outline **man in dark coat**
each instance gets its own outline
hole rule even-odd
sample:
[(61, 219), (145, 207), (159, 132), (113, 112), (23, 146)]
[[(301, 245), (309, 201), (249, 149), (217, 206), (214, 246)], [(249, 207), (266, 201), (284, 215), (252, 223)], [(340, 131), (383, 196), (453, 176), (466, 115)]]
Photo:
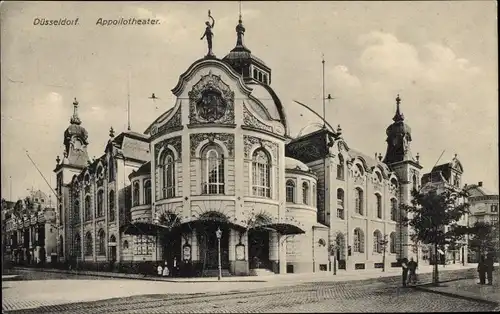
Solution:
[(481, 255), (478, 264), (478, 268), (477, 268), (479, 276), (479, 280), (480, 280), (479, 284), (485, 284), (485, 278), (486, 266), (485, 259), (484, 255)]
[(492, 285), (493, 278), (492, 274), (493, 274), (494, 263), (493, 254), (492, 252), (489, 252), (485, 260), (485, 269), (487, 276), (488, 285)]
[(405, 287), (407, 286), (408, 270), (408, 260), (407, 258), (403, 258), (401, 262), (402, 270), (402, 279), (403, 287)]

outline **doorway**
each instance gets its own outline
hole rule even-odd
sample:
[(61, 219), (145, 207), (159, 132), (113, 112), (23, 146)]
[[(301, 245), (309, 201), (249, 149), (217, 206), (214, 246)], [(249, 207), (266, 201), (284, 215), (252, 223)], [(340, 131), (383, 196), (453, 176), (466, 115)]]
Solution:
[(259, 268), (272, 269), (272, 267), (269, 258), (269, 248), (270, 234), (269, 230), (258, 228), (254, 228), (256, 229), (251, 229), (248, 233), (248, 237), (249, 257), (250, 269), (255, 269)]
[(221, 257), (221, 268), (226, 269), (229, 267), (229, 254), (228, 250), (229, 244), (229, 234), (230, 230), (225, 226), (220, 226), (214, 223), (206, 223), (200, 231), (199, 236), (200, 260), (203, 264), (205, 269), (218, 269), (218, 240), (216, 234), (217, 229), (220, 228), (221, 232), (222, 232), (220, 241)]

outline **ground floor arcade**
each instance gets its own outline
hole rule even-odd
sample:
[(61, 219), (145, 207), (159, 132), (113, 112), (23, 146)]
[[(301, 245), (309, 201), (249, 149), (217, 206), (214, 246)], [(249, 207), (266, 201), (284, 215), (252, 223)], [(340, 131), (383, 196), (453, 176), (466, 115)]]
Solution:
[(124, 233), (135, 236), (147, 235), (155, 239), (156, 247), (152, 260), (162, 265), (167, 265), (180, 275), (191, 276), (207, 276), (216, 275), (220, 264), (221, 271), (235, 275), (251, 275), (260, 272), (287, 273), (286, 238), (291, 235), (305, 233), (302, 229), (290, 223), (258, 223), (251, 226), (243, 226), (232, 223), (224, 217), (213, 215), (208, 215), (185, 222), (151, 224), (147, 223), (134, 223), (129, 225), (124, 229)]

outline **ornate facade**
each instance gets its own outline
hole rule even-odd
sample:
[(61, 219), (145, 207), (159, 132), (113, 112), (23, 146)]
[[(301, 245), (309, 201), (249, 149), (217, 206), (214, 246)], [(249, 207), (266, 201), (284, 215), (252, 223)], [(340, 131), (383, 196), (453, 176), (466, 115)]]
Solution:
[[(102, 156), (94, 160), (89, 159), (86, 151), (88, 135), (77, 115), (78, 102), (64, 138), (65, 148), (63, 161), (57, 163), (58, 192), (62, 200), (58, 203), (59, 245), (63, 259), (91, 267), (106, 267), (111, 264), (120, 266), (146, 264), (154, 265), (165, 262), (190, 275), (205, 275), (217, 268), (220, 242), (221, 265), (225, 272), (237, 275), (245, 274), (327, 271), (335, 258), (341, 269), (352, 270), (382, 267), (383, 258), (395, 266), (398, 259), (412, 254), (408, 249), (408, 231), (400, 225), (399, 203), (410, 201), (411, 186), (419, 185), (421, 166), (410, 150), (411, 132), (400, 112), (400, 100), (398, 96), (396, 117), (387, 130), (388, 149), (383, 161), (381, 154), (371, 157), (349, 147), (342, 135), (340, 127), (336, 130), (323, 129), (295, 138), (290, 137), (284, 106), (271, 86), (271, 69), (243, 44), (244, 29), (241, 19), (236, 29), (238, 38), (236, 47), (220, 60), (210, 54), (192, 64), (180, 77), (172, 92), (177, 98), (173, 107), (152, 122), (143, 134), (128, 131), (115, 136), (113, 132)], [(385, 238), (388, 242), (387, 247), (382, 244)]]

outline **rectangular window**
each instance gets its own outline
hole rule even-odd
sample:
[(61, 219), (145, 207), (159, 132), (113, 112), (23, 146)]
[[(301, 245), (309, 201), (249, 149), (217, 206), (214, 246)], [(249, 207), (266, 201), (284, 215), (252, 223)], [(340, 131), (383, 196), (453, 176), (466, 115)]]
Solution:
[(491, 212), (498, 212), (498, 205), (491, 205)]

